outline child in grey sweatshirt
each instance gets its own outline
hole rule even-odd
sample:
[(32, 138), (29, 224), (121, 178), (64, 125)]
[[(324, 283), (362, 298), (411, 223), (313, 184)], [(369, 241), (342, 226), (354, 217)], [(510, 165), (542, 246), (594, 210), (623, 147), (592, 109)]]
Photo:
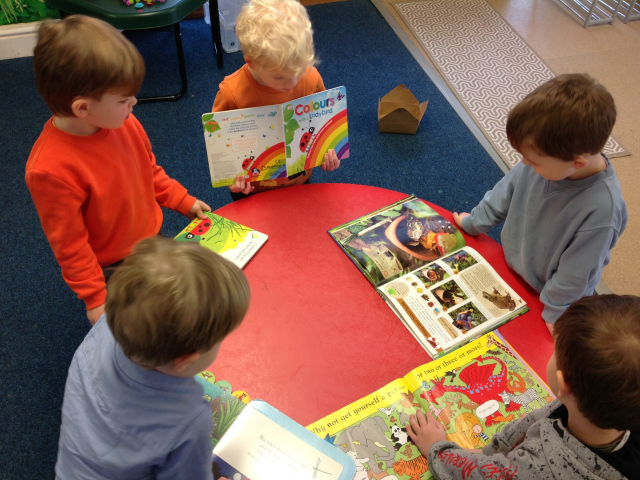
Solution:
[(570, 74), (554, 78), (527, 95), (509, 114), (506, 128), (509, 141), (524, 157), (482, 200), (470, 213), (453, 214), (456, 222), (467, 234), (478, 235), (503, 222), (501, 240), (508, 265), (537, 290), (544, 305), (542, 316), (551, 332), (555, 321), (572, 302), (586, 295), (592, 295), (600, 279), (603, 268), (609, 263), (611, 250), (624, 230), (627, 222), (627, 210), (616, 174), (607, 157), (601, 153), (615, 123), (616, 111), (613, 99), (604, 87), (586, 75)]
[(465, 449), (446, 439), (444, 426), (419, 412), (417, 416), (412, 415), (407, 430), (413, 442), (428, 459), (429, 470), (438, 480), (451, 479), (477, 480), (484, 479), (503, 479), (544, 480), (548, 479), (617, 480), (640, 478), (640, 297), (606, 295), (582, 298), (570, 306), (557, 321), (554, 331), (555, 351), (547, 366), (548, 383), (558, 400), (506, 426), (481, 450)]

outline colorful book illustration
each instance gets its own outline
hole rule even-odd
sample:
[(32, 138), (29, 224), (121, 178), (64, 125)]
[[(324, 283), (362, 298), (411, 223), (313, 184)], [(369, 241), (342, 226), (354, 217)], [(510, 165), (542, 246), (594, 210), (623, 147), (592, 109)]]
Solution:
[(211, 410), (213, 428), (211, 435), (212, 448), (215, 448), (219, 441), (236, 419), (242, 411), (251, 400), (247, 391), (239, 390), (234, 391), (231, 383), (225, 380), (217, 380), (215, 374), (210, 371), (204, 371), (195, 376), (196, 381), (204, 388), (204, 398), (209, 402)]
[(426, 480), (434, 478), (429, 472), (427, 461), (410, 439), (406, 431), (410, 416), (421, 410), (444, 425), (448, 439), (465, 448), (481, 448), (510, 421), (516, 420), (552, 401), (553, 396), (546, 385), (515, 352), (511, 346), (497, 333), (488, 333), (455, 352), (414, 369), (402, 378), (394, 381), (375, 392), (308, 426), (309, 430), (352, 457), (356, 464), (356, 473), (352, 480), (394, 480), (405, 478)]
[(449, 222), (420, 200), (412, 196), (341, 226), (331, 229), (329, 233), (366, 277), (427, 352), (434, 358), (440, 357), (487, 332), (528, 311), (525, 301), (510, 287), (501, 278), (478, 252), (466, 246), (461, 233)]
[(318, 479), (352, 480), (356, 472), (356, 467), (352, 458), (321, 439), (267, 403), (259, 400), (252, 400), (242, 411), (213, 449), (213, 460), (214, 478), (218, 474), (223, 478), (238, 480)]
[(268, 239), (267, 235), (210, 212), (205, 212), (207, 219), (196, 218), (174, 238), (178, 241), (195, 242), (217, 253), (236, 264), (239, 268), (243, 268)]
[(286, 181), (290, 177), (322, 164), (328, 150), (333, 148), (341, 161), (349, 156), (346, 87), (338, 87), (301, 98), (285, 104), (202, 114), (202, 122), (213, 188), (233, 185), (237, 176), (242, 175), (248, 176), (250, 181), (270, 181), (275, 185)]

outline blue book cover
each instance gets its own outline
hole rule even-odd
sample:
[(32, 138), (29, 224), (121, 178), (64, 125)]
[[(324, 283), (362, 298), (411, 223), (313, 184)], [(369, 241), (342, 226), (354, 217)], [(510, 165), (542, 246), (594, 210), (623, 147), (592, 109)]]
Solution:
[(324, 441), (296, 422), (262, 400), (252, 400), (242, 411), (217, 444), (213, 451), (213, 470), (215, 479), (242, 480), (280, 480), (284, 479), (309, 480), (353, 480), (357, 468), (352, 458), (332, 445)]

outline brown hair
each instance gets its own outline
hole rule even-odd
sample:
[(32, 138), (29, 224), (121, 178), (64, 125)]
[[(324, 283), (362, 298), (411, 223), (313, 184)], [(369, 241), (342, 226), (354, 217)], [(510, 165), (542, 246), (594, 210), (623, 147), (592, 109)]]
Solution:
[(222, 340), (242, 322), (249, 306), (250, 292), (246, 278), (239, 268), (217, 254), (195, 243), (180, 242), (160, 237), (153, 237), (140, 241), (109, 280), (106, 307), (107, 321), (115, 339), (120, 345), (126, 355), (142, 366), (149, 368), (165, 365), (175, 359), (191, 353), (207, 351)]
[(58, 22), (46, 21), (40, 26), (37, 45), (34, 50), (34, 66), (37, 88), (54, 115), (73, 117), (71, 106), (74, 97), (83, 96), (98, 100), (107, 92), (117, 92), (127, 96), (137, 94), (144, 79), (145, 69), (143, 59), (133, 44), (112, 26), (98, 19), (80, 15), (72, 15)]
[(516, 150), (520, 151), (524, 142), (529, 139), (538, 150), (549, 156), (566, 161), (573, 161), (577, 155), (600, 153), (610, 135), (616, 120), (616, 107), (612, 96), (604, 87), (586, 74), (568, 74), (558, 76), (540, 86), (530, 93), (509, 112), (506, 129), (508, 140)]
[(576, 398), (578, 409), (592, 423), (602, 429), (634, 430), (640, 427), (640, 296), (596, 295), (583, 298), (573, 303), (556, 322), (554, 332), (557, 368), (563, 372), (564, 378)]

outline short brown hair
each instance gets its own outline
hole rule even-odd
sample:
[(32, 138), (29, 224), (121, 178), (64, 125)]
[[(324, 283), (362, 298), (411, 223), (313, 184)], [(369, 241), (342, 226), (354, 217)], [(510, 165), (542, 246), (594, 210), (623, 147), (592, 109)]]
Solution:
[(160, 237), (153, 237), (140, 241), (109, 280), (106, 307), (107, 321), (114, 337), (128, 357), (147, 368), (154, 368), (187, 354), (210, 350), (214, 345), (222, 340), (242, 322), (249, 306), (250, 292), (246, 278), (240, 269), (219, 255), (195, 243), (182, 242)]
[(634, 430), (640, 427), (640, 296), (595, 295), (575, 301), (557, 321), (554, 329), (556, 362), (557, 368), (563, 372), (564, 378), (576, 398), (578, 409), (592, 423), (602, 429)]
[(601, 152), (611, 133), (616, 120), (616, 107), (612, 96), (602, 85), (586, 74), (565, 74), (554, 78), (532, 91), (517, 105), (511, 110), (508, 116), (506, 130), (509, 141), (516, 150), (521, 151), (522, 144), (530, 138), (534, 146), (543, 153), (549, 156), (566, 161), (573, 161), (576, 156), (586, 154), (596, 154)]
[(72, 15), (60, 21), (44, 21), (39, 30), (38, 41), (34, 51), (34, 66), (37, 88), (54, 115), (72, 117), (71, 103), (75, 97), (83, 96), (99, 100), (106, 92), (116, 92), (125, 95), (134, 95), (139, 91), (143, 81), (145, 72), (144, 62), (136, 47), (112, 26), (100, 20), (82, 15)]

